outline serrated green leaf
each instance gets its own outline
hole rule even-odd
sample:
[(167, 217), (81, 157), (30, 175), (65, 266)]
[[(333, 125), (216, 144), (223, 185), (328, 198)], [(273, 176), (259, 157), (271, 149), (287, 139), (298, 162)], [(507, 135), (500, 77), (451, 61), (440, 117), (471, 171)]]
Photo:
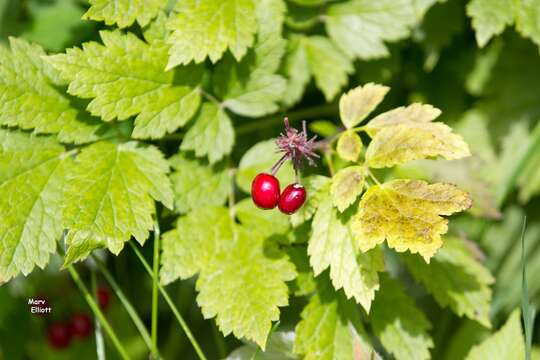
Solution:
[(106, 25), (116, 25), (122, 29), (131, 25), (136, 21), (140, 26), (144, 27), (158, 14), (159, 10), (166, 5), (167, 0), (89, 0), (91, 6), (82, 18), (100, 21), (104, 21)]
[(384, 270), (383, 258), (380, 249), (362, 254), (357, 254), (356, 241), (350, 228), (343, 216), (339, 216), (333, 206), (331, 197), (327, 196), (319, 205), (312, 224), (312, 233), (308, 247), (308, 253), (310, 257), (310, 263), (316, 276), (329, 267), (333, 286), (337, 289), (343, 288), (347, 298), (353, 297), (369, 313), (371, 303), (375, 296), (375, 291), (379, 289), (378, 272)]
[(356, 199), (362, 192), (364, 187), (364, 169), (360, 166), (351, 166), (340, 170), (333, 176), (330, 191), (333, 203), (341, 213), (342, 212), (347, 209)]
[(353, 128), (364, 120), (382, 101), (390, 89), (389, 87), (373, 83), (369, 83), (362, 86), (359, 86), (343, 94), (340, 99), (339, 104), (340, 116), (343, 123), (348, 129)]
[(269, 335), (267, 347), (265, 351), (261, 351), (254, 343), (248, 343), (236, 349), (227, 356), (224, 360), (297, 360), (297, 357), (292, 352), (295, 335), (294, 331), (274, 331)]
[[(262, 172), (269, 172), (272, 166), (278, 161), (281, 156), (276, 150), (276, 145), (274, 141), (270, 140), (267, 141), (259, 142), (249, 149), (241, 158), (236, 176), (236, 181), (240, 189), (246, 193), (250, 193), (251, 189), (251, 184), (256, 175)], [(286, 162), (280, 169), (276, 175), (281, 184), (288, 184), (294, 181), (294, 171), (290, 163)]]
[(255, 206), (251, 198), (247, 198), (238, 202), (234, 208), (236, 215), (245, 228), (253, 230), (265, 238), (274, 235), (281, 235), (285, 234), (289, 231), (290, 227), (288, 216), (278, 211), (262, 211)]
[(332, 40), (340, 49), (351, 57), (366, 59), (384, 57), (390, 55), (384, 41), (393, 42), (409, 36), (410, 28), (416, 23), (417, 19), (411, 0), (381, 0), (377, 1), (365, 0), (351, 0), (347, 2), (330, 5), (328, 9), (325, 22), (327, 31)]
[(439, 252), (432, 259), (428, 265), (417, 256), (406, 254), (403, 257), (407, 266), (415, 279), (423, 284), (441, 306), (449, 306), (459, 317), (464, 315), (471, 319), (479, 322), (485, 326), (490, 327), (490, 308), (492, 291), (489, 286), (493, 283), (494, 279), (488, 270), (475, 258), (471, 251), (463, 241), (452, 238), (447, 238)]
[(363, 145), (361, 139), (357, 133), (351, 130), (347, 130), (342, 133), (338, 139), (336, 150), (338, 155), (344, 160), (352, 162), (356, 162), (361, 152)]
[(164, 11), (160, 11), (157, 16), (144, 30), (143, 35), (146, 42), (151, 43), (157, 42), (164, 43), (166, 39), (167, 34), (167, 16)]
[(168, 69), (180, 64), (187, 64), (192, 61), (199, 63), (208, 57), (215, 64), (223, 55), (228, 48), (238, 62), (246, 54), (247, 50), (254, 42), (257, 25), (255, 10), (255, 6), (252, 0), (208, 0), (203, 2), (195, 0), (178, 1), (166, 27), (172, 32), (167, 41), (171, 46), (169, 53)]
[(465, 360), (482, 360), (486, 359), (501, 360), (510, 359), (521, 360), (525, 360), (525, 351), (524, 340), (521, 325), (519, 309), (512, 312), (512, 313), (505, 324), (501, 329), (485, 340), (480, 344), (473, 347), (467, 356)]
[(3, 229), (0, 238), (0, 284), (21, 273), (27, 275), (37, 266), (42, 268), (48, 263), (50, 255), (56, 248), (56, 241), (60, 239), (63, 230), (62, 223), (63, 189), (66, 184), (66, 172), (72, 161), (64, 152), (64, 148), (51, 138), (30, 136), (21, 132), (0, 129), (0, 208), (0, 229)]
[(536, 45), (540, 47), (540, 24), (538, 20), (540, 13), (540, 1), (536, 0), (530, 0), (528, 1), (521, 1), (517, 2), (517, 7), (515, 7), (516, 27), (517, 31), (522, 34), (521, 35), (531, 39)]
[(311, 71), (308, 65), (308, 61), (306, 53), (302, 43), (302, 37), (291, 35), (291, 36), (288, 42), (287, 51), (284, 62), (283, 68), (283, 72), (287, 78), (287, 85), (282, 100), (285, 105), (289, 107), (298, 102), (303, 96), (305, 89), (311, 78)]
[(494, 36), (502, 33), (506, 26), (513, 24), (514, 19), (513, 0), (472, 0), (467, 5), (467, 15), (472, 18), (472, 25), (475, 30), (476, 38), (478, 44), (481, 47), (485, 46), (490, 39)]
[(309, 295), (316, 290), (316, 282), (309, 262), (309, 258), (304, 247), (290, 246), (286, 250), (291, 262), (295, 265), (297, 276), (292, 285), (291, 288), (295, 296)]
[(180, 150), (193, 150), (197, 157), (207, 156), (211, 164), (220, 160), (226, 155), (231, 153), (234, 142), (234, 130), (231, 120), (223, 110), (213, 103), (208, 102), (203, 104), (199, 112), (194, 121), (195, 122), (186, 133), (182, 142)]
[(470, 156), (470, 151), (468, 146), (460, 135), (452, 133), (452, 129), (445, 124), (441, 123), (425, 122), (406, 122), (392, 126), (386, 127), (377, 132), (366, 151), (366, 161), (369, 167), (378, 168), (389, 167), (405, 163), (413, 160), (422, 159), (440, 156), (448, 160), (458, 159)]
[(371, 137), (375, 136), (377, 132), (385, 128), (405, 123), (415, 123), (413, 122), (421, 123), (430, 122), (436, 118), (441, 114), (440, 110), (428, 104), (414, 103), (406, 107), (402, 106), (383, 113), (370, 120), (365, 126), (366, 130)]
[(173, 132), (179, 127), (184, 125), (196, 112), (200, 101), (199, 91), (194, 88), (201, 69), (197, 67), (181, 68), (181, 80), (173, 83), (175, 75), (173, 71), (163, 72), (167, 58), (167, 47), (158, 43), (148, 45), (131, 33), (123, 34), (119, 31), (103, 31), (99, 33), (103, 41), (103, 45), (93, 42), (84, 43), (82, 49), (76, 48), (68, 49), (66, 53), (48, 57), (47, 61), (60, 71), (62, 77), (70, 81), (68, 92), (78, 97), (92, 99), (87, 108), (94, 116), (100, 116), (104, 121), (125, 120), (132, 116), (136, 116), (133, 136), (139, 138), (160, 138), (166, 133)]
[(381, 287), (373, 303), (372, 311), (370, 319), (375, 334), (381, 341), (384, 347), (398, 360), (423, 360), (431, 358), (429, 350), (434, 346), (433, 342), (428, 333), (431, 327), (430, 323), (427, 319), (422, 311), (416, 307), (412, 298), (407, 295), (399, 282), (386, 275), (381, 276)]
[[(153, 227), (152, 217), (155, 213), (154, 200), (162, 202), (167, 208), (172, 208), (173, 194), (168, 176), (169, 167), (161, 152), (155, 147), (139, 147), (133, 142), (118, 145), (105, 142), (99, 142), (84, 148), (77, 157), (76, 165), (68, 175), (64, 215), (65, 227), (69, 229), (65, 242), (69, 247), (66, 254), (65, 264), (83, 259), (97, 246), (106, 247), (116, 255), (121, 251), (125, 243), (132, 235), (140, 244), (144, 243)], [(93, 246), (89, 246), (89, 242), (93, 242)]]
[(316, 211), (322, 199), (328, 196), (331, 180), (329, 177), (318, 175), (313, 175), (304, 179), (303, 184), (305, 187), (307, 195), (308, 193), (307, 199), (303, 206), (296, 212), (290, 216), (291, 224), (296, 227), (312, 218)]
[(185, 213), (199, 207), (223, 205), (231, 188), (231, 176), (229, 172), (222, 163), (220, 164), (210, 165), (205, 161), (189, 157), (184, 154), (178, 154), (168, 160), (174, 170), (170, 177), (173, 186), (175, 210), (180, 213)]
[(263, 237), (255, 231), (246, 229), (233, 223), (227, 210), (223, 208), (206, 209), (200, 208), (180, 219), (176, 229), (164, 234), (161, 276), (163, 282), (169, 282), (179, 277), (184, 278), (189, 277), (200, 271), (196, 286), (199, 293), (197, 300), (205, 318), (216, 317), (216, 322), (225, 336), (232, 332), (238, 338), (244, 337), (255, 342), (264, 349), (271, 326), (271, 322), (279, 319), (279, 307), (288, 305), (288, 291), (285, 282), (293, 279), (296, 275), (293, 265), (276, 249), (266, 247)]
[(59, 141), (66, 142), (82, 143), (95, 140), (98, 125), (87, 123), (77, 120), (78, 111), (71, 107), (68, 99), (63, 96), (52, 86), (53, 82), (49, 77), (50, 69), (41, 59), (46, 53), (37, 45), (32, 45), (20, 39), (10, 38), (11, 51), (0, 45), (0, 99), (0, 124), (12, 127), (17, 126), (23, 129), (33, 129), (35, 133), (58, 134)]
[(296, 337), (293, 349), (295, 353), (302, 355), (304, 360), (345, 360), (368, 359), (381, 360), (380, 356), (373, 350), (367, 339), (367, 335), (362, 325), (359, 311), (356, 305), (348, 301), (339, 293), (335, 293), (331, 286), (318, 286), (318, 294), (311, 297), (310, 301), (303, 310), (301, 314), (301, 320), (296, 327)]
[(469, 195), (450, 184), (441, 183), (431, 184), (418, 180), (393, 180), (383, 184), (370, 187), (362, 197), (357, 214), (353, 218), (351, 227), (362, 251), (366, 251), (381, 243), (386, 239), (389, 246), (399, 252), (409, 251), (413, 253), (419, 252), (427, 263), (442, 245), (441, 235), (448, 231), (448, 220), (441, 215), (448, 215), (468, 209), (472, 205)]

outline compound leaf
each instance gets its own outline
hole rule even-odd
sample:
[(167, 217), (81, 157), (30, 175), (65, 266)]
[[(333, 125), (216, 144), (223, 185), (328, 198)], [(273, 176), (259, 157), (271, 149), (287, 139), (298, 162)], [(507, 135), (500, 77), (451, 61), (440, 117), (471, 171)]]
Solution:
[(163, 71), (167, 58), (167, 47), (160, 43), (147, 44), (131, 33), (123, 34), (119, 31), (102, 31), (100, 34), (104, 45), (94, 42), (84, 43), (82, 49), (76, 48), (68, 49), (66, 53), (47, 57), (48, 62), (58, 70), (64, 78), (70, 81), (68, 93), (79, 97), (92, 99), (87, 108), (93, 115), (100, 116), (104, 121), (123, 120), (136, 115), (133, 137), (141, 138), (160, 138), (166, 133), (173, 132), (179, 127), (184, 125), (195, 113), (199, 105), (200, 97), (198, 90), (194, 88), (201, 69), (193, 67), (182, 69), (181, 80), (173, 84), (175, 73)]
[(37, 45), (32, 45), (20, 39), (10, 38), (11, 51), (0, 45), (0, 99), (0, 125), (17, 126), (23, 129), (33, 129), (35, 133), (58, 134), (59, 141), (66, 142), (83, 143), (96, 139), (97, 125), (83, 122), (77, 120), (77, 110), (71, 107), (68, 99), (54, 88), (51, 69), (41, 58), (46, 55), (42, 48)]
[(172, 32), (167, 41), (171, 45), (169, 53), (168, 69), (180, 64), (187, 64), (192, 61), (199, 63), (204, 61), (208, 57), (215, 64), (228, 48), (238, 62), (246, 53), (248, 48), (253, 45), (257, 26), (254, 1), (250, 0), (208, 0), (204, 1), (192, 0), (178, 1), (169, 19), (167, 27)]
[(441, 123), (425, 122), (407, 122), (384, 128), (377, 132), (366, 151), (366, 161), (369, 166), (375, 168), (389, 167), (414, 160), (440, 156), (448, 160), (459, 159), (465, 157), (470, 156), (470, 151), (468, 146), (460, 135), (452, 133), (452, 129), (445, 124)]
[(365, 125), (366, 130), (371, 137), (375, 136), (377, 132), (385, 128), (405, 123), (417, 122), (420, 123), (430, 122), (436, 118), (441, 114), (440, 110), (428, 104), (414, 103), (406, 107), (402, 106), (383, 113), (370, 120), (368, 124)]
[(94, 247), (106, 247), (115, 254), (119, 253), (132, 235), (141, 245), (145, 242), (153, 225), (152, 217), (155, 212), (154, 200), (162, 202), (167, 208), (172, 208), (173, 194), (167, 174), (169, 170), (168, 164), (159, 150), (153, 147), (139, 147), (133, 142), (118, 145), (106, 142), (99, 142), (84, 148), (76, 158), (76, 165), (68, 175), (64, 216), (65, 226), (70, 230), (65, 240), (69, 247), (65, 259), (66, 264), (84, 259)]
[(384, 274), (381, 278), (381, 287), (373, 303), (372, 311), (370, 319), (375, 334), (381, 341), (384, 347), (398, 360), (425, 360), (431, 358), (429, 350), (434, 345), (432, 340), (428, 333), (431, 327), (430, 323), (426, 318), (424, 314), (415, 304), (413, 300), (407, 295), (399, 282)]
[(333, 206), (331, 197), (327, 196), (319, 205), (312, 224), (312, 234), (308, 246), (308, 253), (310, 257), (310, 263), (316, 276), (318, 275), (330, 266), (330, 277), (336, 290), (342, 288), (348, 298), (352, 297), (369, 312), (372, 300), (375, 296), (375, 291), (379, 289), (378, 271), (384, 271), (383, 258), (379, 248), (365, 254), (356, 255), (356, 241), (348, 224), (337, 212)]
[(180, 148), (183, 150), (194, 150), (196, 157), (208, 156), (210, 163), (215, 163), (231, 152), (234, 142), (234, 130), (231, 120), (224, 111), (215, 104), (209, 103), (204, 103), (195, 119), (195, 123), (191, 127), (186, 133)]
[(112, 25), (116, 24), (120, 28), (131, 26), (136, 20), (141, 27), (146, 26), (152, 19), (158, 15), (159, 10), (167, 4), (167, 0), (89, 0), (91, 6), (84, 15), (82, 19), (89, 19), (99, 21), (104, 21), (106, 25)]
[(359, 86), (343, 94), (340, 99), (339, 104), (340, 116), (343, 123), (348, 129), (353, 128), (364, 120), (382, 101), (390, 88), (382, 85), (371, 83), (369, 83), (362, 86)]
[(342, 212), (347, 209), (363, 191), (364, 183), (364, 169), (360, 166), (352, 166), (340, 170), (333, 176), (330, 191), (333, 203), (341, 213)]
[(448, 238), (438, 253), (432, 259), (428, 265), (416, 256), (404, 253), (404, 260), (414, 278), (425, 286), (441, 306), (449, 306), (459, 317), (464, 315), (479, 322), (486, 327), (490, 327), (490, 307), (492, 292), (489, 286), (494, 282), (492, 275), (472, 254), (466, 243), (458, 239)]
[(67, 169), (71, 164), (71, 160), (64, 152), (64, 148), (49, 137), (37, 137), (19, 132), (0, 129), (0, 191), (3, 195), (0, 199), (0, 227), (3, 231), (0, 237), (0, 284), (21, 273), (28, 275), (37, 266), (42, 268), (48, 263), (50, 255), (56, 248), (56, 241), (62, 236), (62, 189), (66, 185), (65, 178)]
[(387, 240), (389, 246), (399, 252), (409, 251), (413, 253), (419, 253), (428, 263), (431, 258), (442, 245), (441, 235), (448, 231), (447, 220), (440, 215), (448, 215), (468, 209), (471, 205), (471, 200), (467, 193), (460, 190), (453, 185), (442, 183), (431, 184), (418, 180), (393, 180), (381, 185), (372, 186), (363, 196), (359, 205), (359, 210), (353, 219), (351, 227), (357, 238), (360, 249), (366, 251)]

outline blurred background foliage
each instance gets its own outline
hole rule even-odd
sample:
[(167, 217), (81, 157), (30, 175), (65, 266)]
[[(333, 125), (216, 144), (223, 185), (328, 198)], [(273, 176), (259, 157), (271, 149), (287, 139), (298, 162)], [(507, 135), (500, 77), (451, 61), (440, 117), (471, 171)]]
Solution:
[[(466, 138), (474, 154), (471, 158), (455, 161), (417, 161), (381, 175), (386, 177), (403, 176), (455, 183), (472, 194), (474, 201), (473, 210), (451, 221), (452, 232), (464, 238), (496, 278), (491, 314), (494, 329), (498, 329), (521, 302), (521, 245), (519, 240), (524, 216), (528, 219), (525, 241), (526, 266), (529, 274), (529, 294), (532, 304), (540, 305), (540, 58), (539, 47), (510, 28), (482, 48), (477, 45), (464, 0), (450, 0), (433, 5), (408, 39), (389, 44), (390, 56), (383, 59), (354, 62), (355, 70), (349, 79), (350, 87), (371, 81), (391, 86), (392, 90), (378, 112), (415, 101), (429, 103), (443, 110), (441, 120), (448, 123)], [(0, 359), (95, 359), (93, 340), (79, 342), (62, 352), (51, 350), (46, 344), (45, 327), (53, 320), (86, 309), (86, 304), (65, 272), (58, 272), (61, 262), (57, 255), (46, 270), (35, 270), (29, 277), (19, 277), (0, 289)], [(81, 0), (0, 0), (0, 41), (5, 44), (9, 36), (17, 36), (40, 44), (49, 52), (57, 52), (89, 40), (99, 41), (98, 32), (105, 24), (80, 20), (88, 5)], [(277, 135), (283, 126), (277, 120), (287, 113), (294, 122), (306, 117), (313, 131), (326, 136), (339, 123), (336, 102), (327, 104), (321, 92), (313, 86), (308, 87), (302, 101), (287, 112), (258, 120), (236, 119), (237, 141), (233, 156), (237, 159), (255, 143)], [(438, 306), (411, 278), (404, 275), (434, 326), (433, 335), (435, 346), (432, 353), (433, 359), (461, 359), (473, 345), (490, 334), (490, 330)], [(231, 336), (223, 339), (212, 321), (203, 319), (195, 302), (194, 281), (181, 281), (170, 286), (170, 291), (210, 359), (218, 358), (240, 346), (240, 342)], [(149, 294), (152, 280), (136, 273), (143, 272), (130, 251), (124, 251), (117, 257), (107, 258), (110, 269), (145, 320), (150, 318)], [(161, 306), (160, 325), (162, 355), (166, 358), (195, 359), (195, 354), (165, 306)], [(143, 358), (146, 348), (117, 300), (113, 298), (108, 314), (133, 357)], [(301, 30), (318, 15), (316, 8), (302, 7), (302, 1), (289, 2), (286, 29)], [(44, 293), (51, 301), (53, 316), (41, 317), (29, 314), (27, 299)], [(282, 310), (281, 325), (292, 329), (306, 300), (291, 297), (291, 306)], [(290, 347), (290, 334), (284, 332), (271, 338), (269, 349)], [(256, 351), (249, 345), (236, 351), (239, 359)], [(92, 264), (88, 262), (80, 268), (87, 275), (92, 272)], [(309, 26), (311, 33), (323, 32), (322, 25)], [(537, 330), (532, 342), (538, 344)], [(282, 350), (276, 358), (284, 358)]]

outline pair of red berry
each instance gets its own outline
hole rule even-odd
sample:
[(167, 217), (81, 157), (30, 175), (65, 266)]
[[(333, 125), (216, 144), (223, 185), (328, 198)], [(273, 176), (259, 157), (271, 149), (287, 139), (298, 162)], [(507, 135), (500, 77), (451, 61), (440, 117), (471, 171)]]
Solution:
[(254, 203), (261, 209), (272, 209), (278, 206), (279, 210), (286, 214), (292, 214), (295, 212), (302, 206), (306, 199), (306, 190), (301, 184), (295, 183), (288, 185), (280, 194), (280, 184), (278, 179), (273, 175), (266, 173), (260, 173), (253, 179), (251, 190), (251, 195)]

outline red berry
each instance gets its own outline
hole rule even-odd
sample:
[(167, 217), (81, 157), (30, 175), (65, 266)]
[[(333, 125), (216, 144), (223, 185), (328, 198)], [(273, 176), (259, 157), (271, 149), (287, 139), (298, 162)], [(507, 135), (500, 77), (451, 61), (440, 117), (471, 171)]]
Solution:
[(87, 314), (81, 313), (77, 313), (79, 314), (74, 314), (71, 318), (69, 326), (70, 332), (72, 336), (78, 337), (82, 339), (86, 339), (90, 336), (92, 329), (92, 322), (90, 318)]
[(108, 288), (104, 286), (100, 286), (97, 290), (97, 296), (99, 305), (102, 310), (107, 310), (110, 304), (111, 296), (110, 292)]
[(265, 209), (270, 209), (274, 208), (278, 204), (280, 193), (280, 186), (279, 182), (277, 178), (270, 174), (264, 173), (259, 173), (254, 179), (252, 183), (251, 191), (251, 195), (254, 203), (260, 208)]
[(291, 214), (295, 212), (302, 206), (306, 199), (306, 190), (301, 184), (295, 183), (289, 185), (285, 188), (281, 194), (278, 206), (281, 212), (287, 214)]
[(71, 341), (71, 336), (68, 325), (62, 322), (57, 322), (50, 325), (47, 329), (47, 336), (48, 342), (52, 348), (57, 349), (64, 349), (68, 347)]

